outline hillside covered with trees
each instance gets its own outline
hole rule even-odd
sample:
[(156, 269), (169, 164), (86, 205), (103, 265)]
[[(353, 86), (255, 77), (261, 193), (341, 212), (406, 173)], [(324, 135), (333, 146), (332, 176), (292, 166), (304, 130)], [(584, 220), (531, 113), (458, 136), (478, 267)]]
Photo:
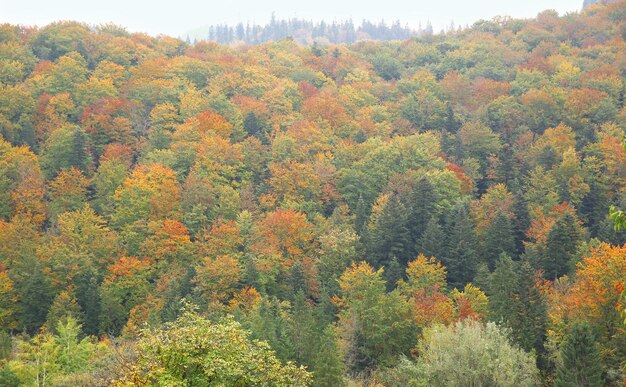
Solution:
[(626, 1), (562, 16), (548, 10), (529, 20), (502, 18), (478, 22), (468, 29), (395, 41), (303, 46), (289, 39), (264, 44), (231, 46), (130, 33), (115, 25), (90, 26), (63, 21), (40, 28), (0, 25), (0, 386), (201, 386), (205, 385), (564, 386), (622, 385), (626, 374), (626, 232), (616, 231), (608, 209), (626, 207), (626, 154), (622, 142), (626, 128)]

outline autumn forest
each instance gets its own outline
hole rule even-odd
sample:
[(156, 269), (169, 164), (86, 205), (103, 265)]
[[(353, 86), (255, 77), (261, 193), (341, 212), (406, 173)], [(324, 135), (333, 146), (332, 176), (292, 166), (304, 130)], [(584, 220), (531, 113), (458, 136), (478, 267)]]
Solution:
[(622, 386), (626, 377), (626, 214), (626, 107), (626, 1), (563, 15), (545, 10), (532, 19), (494, 18), (465, 28), (386, 41), (350, 38), (351, 43), (301, 43), (291, 37), (255, 44), (196, 41), (134, 33), (114, 24), (93, 26), (68, 20), (39, 27), (0, 24), (0, 386)]

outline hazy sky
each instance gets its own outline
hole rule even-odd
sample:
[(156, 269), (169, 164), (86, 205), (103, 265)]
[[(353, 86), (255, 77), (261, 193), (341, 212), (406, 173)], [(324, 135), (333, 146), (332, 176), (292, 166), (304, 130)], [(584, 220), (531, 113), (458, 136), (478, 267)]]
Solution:
[(254, 21), (261, 24), (268, 21), (273, 11), (278, 19), (295, 17), (316, 20), (343, 20), (351, 18), (358, 24), (361, 19), (393, 21), (397, 19), (416, 27), (419, 22), (426, 23), (429, 19), (437, 31), (452, 21), (457, 25), (471, 24), (478, 19), (489, 19), (494, 16), (505, 15), (516, 17), (532, 17), (542, 10), (555, 9), (561, 14), (577, 11), (581, 8), (583, 0), (377, 0), (310, 0), (306, 1), (288, 0), (210, 0), (204, 1), (182, 0), (23, 0), (0, 0), (0, 22), (29, 25), (42, 25), (59, 20), (76, 20), (94, 24), (112, 22), (127, 27), (128, 31), (181, 36), (187, 31), (204, 25), (222, 23), (234, 24), (238, 22)]

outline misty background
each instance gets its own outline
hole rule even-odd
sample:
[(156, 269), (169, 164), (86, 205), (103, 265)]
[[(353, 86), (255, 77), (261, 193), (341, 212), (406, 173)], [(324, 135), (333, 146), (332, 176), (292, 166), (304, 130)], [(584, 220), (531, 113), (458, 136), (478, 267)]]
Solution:
[(579, 11), (582, 5), (582, 0), (528, 0), (524, 1), (504, 0), (457, 0), (417, 1), (389, 0), (377, 2), (322, 0), (307, 2), (297, 2), (285, 0), (273, 0), (206, 1), (202, 2), (189, 0), (168, 1), (156, 0), (110, 0), (106, 2), (95, 2), (76, 0), (35, 0), (18, 2), (0, 1), (0, 22), (16, 24), (42, 26), (58, 20), (75, 20), (94, 25), (110, 22), (126, 27), (130, 32), (144, 32), (154, 35), (162, 34), (184, 38), (190, 32), (209, 25), (222, 24), (253, 23), (266, 24), (274, 13), (277, 19), (295, 18), (316, 21), (339, 21), (351, 19), (358, 25), (364, 19), (375, 22), (383, 20), (388, 23), (398, 20), (404, 25), (415, 28), (430, 21), (435, 32), (448, 27), (453, 21), (456, 26), (470, 25), (479, 19), (490, 19), (495, 16), (509, 16), (517, 18), (529, 18), (546, 9), (553, 9), (562, 14)]

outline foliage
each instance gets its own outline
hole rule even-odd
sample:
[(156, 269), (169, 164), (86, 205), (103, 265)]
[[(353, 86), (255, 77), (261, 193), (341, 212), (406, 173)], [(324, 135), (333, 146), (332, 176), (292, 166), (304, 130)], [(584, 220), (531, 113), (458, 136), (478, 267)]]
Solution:
[(453, 324), (448, 327), (437, 325), (427, 330), (424, 334), (424, 338), (420, 345), (423, 361), (430, 385), (510, 385), (531, 386), (538, 385), (539, 375), (533, 356), (514, 346), (509, 341), (507, 332), (493, 323), (483, 324), (470, 319)]
[(286, 384), (298, 386), (310, 385), (311, 375), (306, 370), (291, 363), (283, 364), (279, 361), (266, 343), (249, 339), (249, 334), (235, 321), (228, 319), (220, 323), (213, 323), (190, 310), (185, 310), (175, 322), (165, 324), (161, 329), (143, 332), (139, 345), (139, 356), (136, 363), (132, 365), (133, 372), (116, 382), (116, 385), (149, 385), (153, 383), (183, 385), (267, 385)]
[[(163, 377), (162, 384), (175, 384), (180, 368), (150, 368), (136, 346), (147, 347), (152, 331), (164, 349), (176, 341), (168, 332), (189, 332), (181, 351), (205, 330), (242, 339), (237, 354), (253, 362), (244, 348), (256, 348), (276, 370), (288, 369), (306, 383), (312, 381), (288, 362), (308, 367), (316, 384), (444, 384), (446, 375), (431, 378), (416, 338), (437, 328), (443, 342), (476, 321), (472, 335), (483, 337), (491, 321), (505, 327), (510, 343), (534, 354), (543, 379), (527, 383), (554, 384), (569, 344), (592, 336), (573, 327), (587, 324), (598, 346), (602, 383), (615, 384), (624, 380), (625, 234), (613, 228), (624, 221), (626, 170), (624, 87), (624, 1), (563, 15), (548, 10), (530, 19), (495, 18), (432, 35), (432, 26), (413, 32), (397, 23), (319, 23), (273, 20), (266, 26), (214, 26), (205, 42), (128, 32), (115, 24), (92, 26), (70, 21), (35, 27), (0, 24), (0, 373), (4, 383), (71, 385), (106, 385), (126, 377)], [(179, 319), (184, 298), (205, 314), (196, 328)], [(246, 373), (234, 359), (226, 367)], [(278, 372), (267, 384), (280, 384)], [(188, 355), (187, 363), (205, 367)], [(210, 41), (250, 43), (226, 45)]]

